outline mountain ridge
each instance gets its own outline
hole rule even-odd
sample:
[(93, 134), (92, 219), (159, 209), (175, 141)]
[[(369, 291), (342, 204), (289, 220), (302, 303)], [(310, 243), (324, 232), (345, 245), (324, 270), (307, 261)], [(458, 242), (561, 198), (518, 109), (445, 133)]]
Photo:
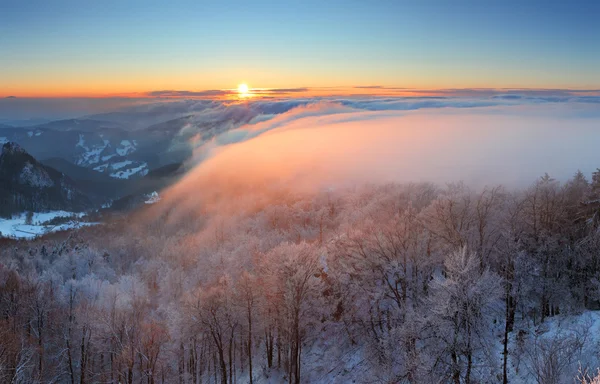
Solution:
[(36, 211), (57, 210), (82, 211), (92, 207), (92, 202), (77, 186), (75, 182), (65, 174), (39, 162), (17, 143), (9, 142), (2, 145), (0, 155), (0, 216), (7, 217), (25, 211)]

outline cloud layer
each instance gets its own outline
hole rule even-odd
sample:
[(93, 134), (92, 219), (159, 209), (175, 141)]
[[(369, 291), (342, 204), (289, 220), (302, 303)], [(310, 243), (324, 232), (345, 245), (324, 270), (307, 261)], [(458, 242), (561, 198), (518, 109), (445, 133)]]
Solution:
[(451, 108), (408, 111), (388, 110), (366, 111), (338, 103), (324, 102), (297, 107), (268, 120), (246, 125), (219, 135), (198, 149), (199, 164), (178, 184), (167, 192), (167, 196), (188, 208), (203, 202), (225, 199), (228, 205), (243, 205), (245, 193), (280, 190), (305, 192), (326, 188), (350, 187), (367, 183), (404, 182), (433, 182), (441, 185), (448, 182), (463, 181), (475, 187), (500, 184), (512, 187), (525, 187), (547, 172), (554, 177), (565, 180), (580, 169), (589, 175), (600, 163), (597, 145), (600, 140), (600, 110), (596, 105), (552, 104), (471, 108)]

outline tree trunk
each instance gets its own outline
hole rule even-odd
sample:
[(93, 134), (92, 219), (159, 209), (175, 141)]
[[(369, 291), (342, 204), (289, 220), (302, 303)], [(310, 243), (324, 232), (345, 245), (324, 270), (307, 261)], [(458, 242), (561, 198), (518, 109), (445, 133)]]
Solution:
[(247, 347), (248, 349), (247, 354), (248, 352), (249, 366), (249, 384), (253, 384), (253, 377), (252, 356), (252, 317), (250, 312), (248, 315), (248, 327), (249, 331)]

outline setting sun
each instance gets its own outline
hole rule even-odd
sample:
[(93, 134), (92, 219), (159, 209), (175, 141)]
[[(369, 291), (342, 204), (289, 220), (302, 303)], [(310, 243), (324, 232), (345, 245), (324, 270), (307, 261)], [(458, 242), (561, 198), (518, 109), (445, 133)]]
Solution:
[(303, 383), (600, 384), (600, 22), (600, 0), (316, 1), (248, 0), (218, 1), (143, 1), (0, 0), (0, 70), (0, 383), (151, 382), (165, 384)]
[(238, 85), (238, 93), (243, 96), (248, 95), (249, 91), (249, 88), (247, 84), (243, 83)]

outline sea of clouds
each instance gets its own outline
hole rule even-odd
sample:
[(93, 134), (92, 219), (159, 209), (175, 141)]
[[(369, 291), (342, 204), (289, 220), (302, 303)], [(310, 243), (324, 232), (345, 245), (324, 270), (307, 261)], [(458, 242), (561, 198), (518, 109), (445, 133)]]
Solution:
[(461, 181), (477, 187), (500, 184), (512, 187), (525, 187), (546, 173), (560, 180), (566, 180), (580, 169), (588, 177), (600, 164), (600, 95), (586, 91), (536, 90), (505, 92), (482, 90), (449, 91), (434, 97), (338, 97), (230, 100), (150, 99), (87, 117), (123, 123), (136, 129), (186, 116), (181, 132), (197, 131), (198, 135), (189, 141), (195, 152), (188, 165), (192, 169), (180, 184), (213, 189), (239, 188), (272, 183), (299, 188), (324, 188), (370, 183), (395, 182), (433, 182), (439, 184)]
[[(464, 107), (465, 101), (453, 100), (444, 107), (407, 109), (405, 104), (396, 101), (368, 102), (374, 108), (364, 109), (361, 102), (321, 101), (298, 106), (279, 114), (258, 118), (238, 128), (228, 130), (196, 148), (197, 165), (188, 178), (236, 179), (259, 183), (275, 180), (284, 183), (299, 182), (303, 185), (323, 185), (344, 183), (429, 181), (443, 183), (461, 180), (477, 186), (500, 183), (509, 186), (522, 186), (547, 173), (564, 181), (579, 169), (589, 176), (600, 164), (600, 103), (547, 102), (543, 103), (485, 105), (486, 101), (480, 101), (482, 106)], [(400, 105), (399, 109), (388, 108), (393, 103)]]

